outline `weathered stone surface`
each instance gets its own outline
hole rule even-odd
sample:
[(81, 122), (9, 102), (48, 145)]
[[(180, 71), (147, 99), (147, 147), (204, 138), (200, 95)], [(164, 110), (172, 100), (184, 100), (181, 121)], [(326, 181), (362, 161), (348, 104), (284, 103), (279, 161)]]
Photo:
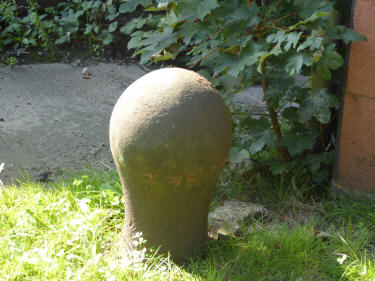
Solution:
[(175, 261), (181, 261), (200, 247), (207, 237), (207, 220), (209, 203), (219, 175), (227, 159), (231, 145), (231, 120), (222, 98), (207, 80), (194, 72), (178, 68), (167, 68), (154, 71), (142, 77), (129, 86), (118, 101), (113, 111), (110, 123), (110, 139), (111, 149), (122, 182), (125, 207), (125, 225), (124, 230), (125, 240), (131, 245), (132, 237), (139, 232), (143, 232), (143, 238), (147, 240), (146, 246), (160, 247), (160, 253), (170, 252)]
[(208, 224), (209, 230), (213, 236), (224, 235), (229, 235), (233, 236), (237, 234), (243, 224), (245, 224), (251, 220), (251, 218), (259, 218), (267, 213), (266, 209), (260, 205), (252, 203), (247, 202), (243, 202), (235, 200), (226, 201), (223, 206), (218, 207), (208, 214)]

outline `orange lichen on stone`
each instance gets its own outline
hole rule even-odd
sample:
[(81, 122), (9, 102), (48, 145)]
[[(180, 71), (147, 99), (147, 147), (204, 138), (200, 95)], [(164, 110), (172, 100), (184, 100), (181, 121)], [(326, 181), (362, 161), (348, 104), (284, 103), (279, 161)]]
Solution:
[(169, 178), (172, 184), (176, 187), (181, 185), (182, 177), (178, 176), (178, 177), (169, 176), (171, 177)]
[(186, 179), (186, 183), (189, 184), (193, 183), (195, 180), (196, 182), (198, 171), (194, 171), (190, 172), (188, 175), (187, 173)]
[(145, 173), (144, 176), (144, 177), (150, 181), (152, 183), (157, 183), (158, 181), (154, 178), (153, 174), (149, 173)]

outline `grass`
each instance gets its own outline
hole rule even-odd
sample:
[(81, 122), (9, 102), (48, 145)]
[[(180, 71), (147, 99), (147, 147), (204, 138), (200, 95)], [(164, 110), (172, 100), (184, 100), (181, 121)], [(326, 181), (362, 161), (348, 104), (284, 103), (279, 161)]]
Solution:
[(228, 237), (217, 240), (208, 240), (206, 257), (198, 256), (192, 257), (186, 265), (176, 265), (167, 257), (163, 257), (151, 252), (137, 251), (133, 257), (124, 257), (119, 249), (124, 212), (121, 200), (121, 187), (116, 173), (91, 172), (74, 177), (70, 180), (45, 186), (35, 182), (25, 181), (16, 186), (0, 187), (0, 280), (258, 280), (291, 280), (295, 281), (310, 280), (375, 280), (375, 206), (368, 202), (356, 202), (333, 193), (319, 199), (307, 188), (298, 188), (290, 181), (278, 181), (278, 189), (272, 180), (267, 180), (256, 174), (249, 176), (228, 167), (223, 174), (214, 196), (212, 207), (220, 204), (225, 200), (233, 198), (261, 203), (270, 210), (269, 216), (252, 221), (252, 231), (241, 237)]

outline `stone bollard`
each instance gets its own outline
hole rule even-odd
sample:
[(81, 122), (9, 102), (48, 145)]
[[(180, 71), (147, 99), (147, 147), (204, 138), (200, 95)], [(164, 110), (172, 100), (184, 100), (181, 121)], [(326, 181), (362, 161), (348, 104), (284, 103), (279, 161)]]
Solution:
[(210, 201), (219, 176), (228, 156), (232, 141), (231, 121), (229, 114), (221, 97), (211, 84), (203, 77), (194, 72), (178, 68), (166, 68), (148, 73), (129, 86), (119, 99), (113, 110), (110, 123), (110, 141), (111, 149), (120, 177), (123, 189), (125, 212), (124, 237), (127, 245), (132, 246), (132, 238), (137, 232), (142, 232), (142, 237), (147, 241), (145, 246), (159, 248), (159, 253), (170, 253), (175, 262), (182, 262), (197, 250), (207, 238), (207, 220)]

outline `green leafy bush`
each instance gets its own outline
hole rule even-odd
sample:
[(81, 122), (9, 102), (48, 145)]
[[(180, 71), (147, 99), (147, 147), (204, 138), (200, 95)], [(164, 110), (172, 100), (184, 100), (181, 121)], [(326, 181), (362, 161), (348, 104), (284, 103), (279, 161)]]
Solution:
[[(154, 6), (150, 7), (145, 11), (155, 11), (159, 20), (156, 28), (144, 28), (153, 17), (135, 19), (124, 26), (123, 30), (132, 37), (128, 44), (128, 49), (135, 49), (135, 54), (140, 56), (141, 63), (159, 62), (165, 60), (175, 60), (183, 63), (189, 68), (199, 70), (201, 74), (210, 79), (221, 92), (231, 109), (235, 114), (233, 119), (235, 124), (235, 140), (230, 159), (237, 162), (250, 157), (256, 158), (265, 153), (276, 155), (272, 151), (277, 151), (277, 157), (272, 157), (266, 162), (274, 173), (292, 172), (297, 178), (310, 179), (319, 184), (329, 177), (328, 165), (333, 161), (332, 144), (325, 131), (331, 121), (331, 111), (339, 106), (338, 98), (329, 91), (328, 84), (323, 80), (330, 80), (333, 72), (343, 66), (344, 60), (338, 49), (338, 39), (346, 44), (352, 41), (358, 41), (366, 39), (346, 26), (332, 24), (332, 19), (335, 13), (334, 2), (322, 0), (248, 1), (234, 0), (229, 1), (205, 0), (158, 0)], [(253, 115), (251, 109), (238, 108), (231, 102), (235, 94), (249, 87), (257, 81), (261, 82), (267, 110), (261, 117)], [(296, 83), (295, 79), (300, 73), (311, 78), (307, 84)], [(130, 0), (134, 5), (144, 2)]]
[(61, 44), (70, 42), (72, 38), (83, 38), (87, 37), (89, 42), (89, 47), (94, 48), (95, 52), (104, 46), (111, 44), (114, 40), (114, 34), (117, 30), (118, 26), (118, 18), (120, 14), (119, 9), (120, 1), (102, 1), (98, 0), (92, 1), (86, 1), (75, 0), (67, 2), (62, 2), (57, 10), (49, 10), (54, 14), (54, 18), (57, 26), (57, 33), (58, 37), (55, 42), (57, 44)]
[(49, 36), (53, 31), (54, 25), (52, 21), (46, 19), (46, 15), (40, 15), (38, 11), (38, 6), (33, 1), (29, 1), (27, 16), (21, 17), (18, 14), (18, 7), (15, 0), (8, 0), (0, 2), (0, 62), (3, 61), (11, 65), (17, 62), (16, 57), (20, 55), (30, 48), (38, 45), (44, 48), (48, 49), (52, 48), (52, 43)]
[[(94, 55), (103, 55), (105, 48), (118, 41), (123, 40), (124, 36), (120, 32), (120, 27), (124, 25), (129, 19), (139, 3), (132, 3), (135, 1), (115, 0), (95, 0), (83, 1), (79, 0), (65, 1), (61, 1), (57, 6), (53, 6), (42, 9), (35, 0), (26, 0), (26, 7), (20, 7), (15, 0), (5, 0), (0, 3), (0, 54), (1, 52), (0, 61), (9, 64), (13, 64), (17, 62), (17, 57), (33, 48), (41, 49), (45, 51), (55, 51), (56, 46), (65, 46), (68, 44), (78, 44), (82, 47), (86, 48)], [(145, 5), (152, 5), (151, 1), (143, 1)], [(19, 13), (21, 8), (24, 13)]]

